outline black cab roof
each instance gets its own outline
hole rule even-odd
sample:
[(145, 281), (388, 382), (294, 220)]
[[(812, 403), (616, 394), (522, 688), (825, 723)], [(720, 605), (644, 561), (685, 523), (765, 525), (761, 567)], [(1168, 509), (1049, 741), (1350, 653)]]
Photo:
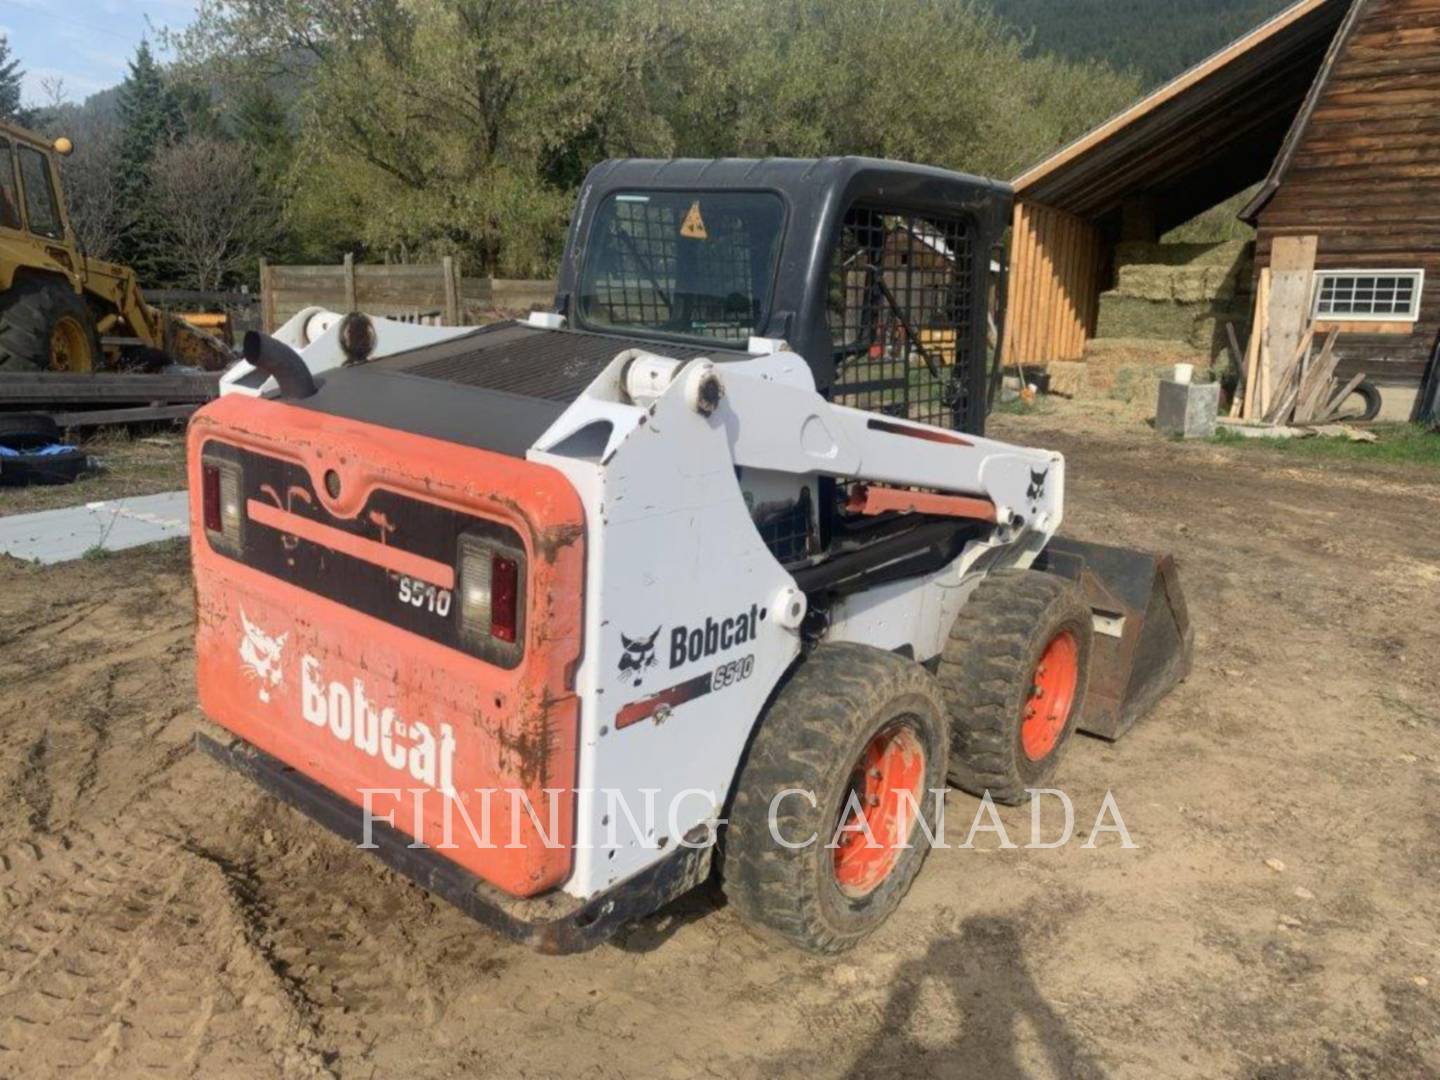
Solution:
[(825, 299), (831, 254), (838, 243), (845, 215), (855, 206), (968, 219), (975, 231), (976, 279), (988, 275), (991, 250), (1009, 223), (1014, 191), (1008, 183), (930, 166), (849, 156), (822, 158), (622, 159), (608, 160), (593, 167), (582, 184), (569, 231), (557, 283), (556, 311), (572, 317), (588, 240), (597, 211), (611, 193), (623, 191), (767, 191), (779, 194), (786, 203), (787, 219), (774, 289), (764, 325), (756, 335), (784, 340), (811, 365), (818, 387), (824, 391), (834, 379), (833, 343), (826, 323)]

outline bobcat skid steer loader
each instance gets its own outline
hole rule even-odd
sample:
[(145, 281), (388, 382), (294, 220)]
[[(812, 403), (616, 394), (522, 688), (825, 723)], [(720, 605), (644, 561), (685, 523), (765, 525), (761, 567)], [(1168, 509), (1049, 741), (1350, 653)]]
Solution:
[(597, 166), (582, 185), (559, 276), (555, 312), (470, 330), (425, 329), (305, 311), (271, 338), (247, 337), (246, 359), (189, 427), (200, 696), (206, 714), (235, 738), (203, 747), (281, 798), (505, 935), (552, 952), (584, 950), (716, 873), (739, 915), (762, 934), (823, 953), (853, 947), (898, 905), (930, 849), (918, 820), (947, 782), (1012, 803), (1049, 782), (1076, 728), (1113, 739), (1188, 671), (1192, 635), (1170, 559), (1059, 539), (1066, 479), (1061, 455), (984, 438), (992, 266), (1013, 197), (1006, 185), (931, 168), (848, 157), (824, 160), (614, 161)]

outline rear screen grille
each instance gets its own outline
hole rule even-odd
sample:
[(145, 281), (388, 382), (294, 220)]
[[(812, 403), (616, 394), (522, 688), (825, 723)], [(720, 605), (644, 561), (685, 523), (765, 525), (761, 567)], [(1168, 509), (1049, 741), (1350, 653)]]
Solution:
[(837, 376), (831, 392), (836, 403), (949, 428), (959, 428), (972, 409), (975, 294), (973, 278), (972, 228), (964, 219), (896, 213), (856, 206), (846, 214), (831, 269), (827, 301), (828, 323), (837, 352)]

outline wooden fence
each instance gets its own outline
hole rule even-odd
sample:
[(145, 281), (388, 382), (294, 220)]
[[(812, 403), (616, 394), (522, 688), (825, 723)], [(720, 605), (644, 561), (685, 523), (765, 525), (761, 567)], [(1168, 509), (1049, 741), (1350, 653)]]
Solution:
[(290, 266), (261, 263), (261, 322), (268, 333), (306, 307), (319, 306), (342, 312), (356, 310), (379, 316), (391, 316), (444, 325), (461, 325), (486, 321), (494, 310), (524, 310), (551, 305), (554, 293), (553, 281), (462, 278), (457, 261), (447, 256), (441, 263), (420, 265), (381, 265), (357, 264), (348, 255), (341, 265)]

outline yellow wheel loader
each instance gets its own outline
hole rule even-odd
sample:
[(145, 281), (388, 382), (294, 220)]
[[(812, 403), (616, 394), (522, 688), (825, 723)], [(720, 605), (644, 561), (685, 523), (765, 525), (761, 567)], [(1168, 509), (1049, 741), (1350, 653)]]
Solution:
[(169, 318), (144, 302), (134, 269), (90, 257), (80, 247), (69, 222), (57, 158), (71, 152), (70, 141), (62, 137), (51, 142), (18, 126), (0, 121), (0, 372), (86, 372), (167, 358), (176, 362), (211, 369), (223, 368), (233, 359), (222, 343), (179, 320)]

